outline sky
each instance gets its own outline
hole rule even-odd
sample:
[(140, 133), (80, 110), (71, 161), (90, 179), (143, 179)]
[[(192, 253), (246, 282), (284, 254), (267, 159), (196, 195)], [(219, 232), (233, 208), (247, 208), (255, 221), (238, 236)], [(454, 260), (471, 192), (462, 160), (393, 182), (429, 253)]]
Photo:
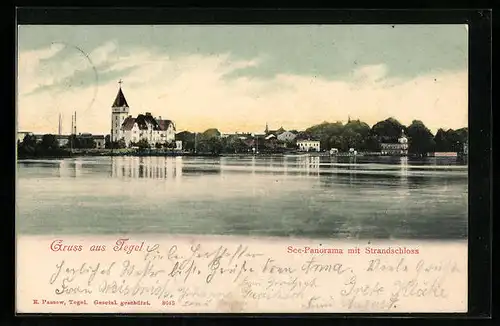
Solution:
[(109, 134), (111, 127), (111, 107), (119, 87), (119, 80), (133, 116), (147, 112), (175, 122), (178, 131), (187, 130), (201, 132), (209, 128), (217, 128), (222, 132), (263, 132), (267, 122), (270, 129), (284, 128), (302, 130), (319, 123), (359, 119), (371, 125), (392, 116), (407, 126), (413, 120), (421, 120), (434, 132), (439, 128), (460, 128), (468, 126), (468, 38), (466, 25), (158, 25), (129, 26), (125, 25), (91, 26), (19, 25), (18, 30), (17, 130), (38, 133), (57, 133), (60, 113), (62, 117), (62, 130), (65, 135), (71, 131), (71, 115), (76, 111), (78, 133)]

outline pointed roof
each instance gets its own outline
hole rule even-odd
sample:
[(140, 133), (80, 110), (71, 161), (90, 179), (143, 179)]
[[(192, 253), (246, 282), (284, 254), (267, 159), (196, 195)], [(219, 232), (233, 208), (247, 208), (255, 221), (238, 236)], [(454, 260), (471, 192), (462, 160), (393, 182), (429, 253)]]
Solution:
[(171, 123), (175, 131), (175, 125), (172, 120), (164, 120), (156, 119), (157, 122), (159, 126), (159, 129), (163, 131), (167, 130)]
[(158, 123), (154, 117), (148, 112), (145, 114), (139, 114), (135, 120), (135, 123), (137, 123), (140, 130), (148, 130), (148, 123), (152, 126), (153, 130), (160, 130), (160, 127)]
[(117, 95), (112, 106), (113, 107), (129, 107), (124, 95), (122, 91), (121, 87), (120, 87)]
[(136, 121), (136, 119), (131, 116), (128, 116), (123, 122), (121, 128), (123, 130), (127, 131), (132, 129)]

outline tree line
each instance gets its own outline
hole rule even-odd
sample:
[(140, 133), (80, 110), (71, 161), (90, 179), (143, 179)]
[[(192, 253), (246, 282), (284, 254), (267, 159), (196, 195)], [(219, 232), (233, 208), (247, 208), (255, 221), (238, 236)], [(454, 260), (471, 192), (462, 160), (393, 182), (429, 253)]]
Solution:
[[(403, 132), (408, 139), (409, 149), (409, 154), (426, 155), (430, 152), (461, 152), (468, 139), (468, 128), (452, 129), (439, 129), (435, 135), (419, 120), (415, 120), (407, 127), (394, 118), (388, 118), (375, 124), (371, 127), (366, 123), (359, 120), (352, 120), (345, 124), (341, 122), (325, 122), (312, 126), (297, 134), (297, 139), (308, 139), (319, 140), (321, 149), (327, 151), (334, 147), (341, 151), (348, 151), (351, 147), (361, 152), (380, 152), (382, 143), (397, 143)], [(255, 137), (250, 136), (243, 140), (237, 135), (222, 137), (218, 129), (212, 127), (201, 133), (195, 133), (187, 131), (181, 132), (176, 135), (176, 139), (182, 141), (184, 150), (200, 153), (218, 154), (223, 153), (252, 153), (254, 148), (261, 153), (277, 153), (297, 149), (296, 139), (288, 142), (280, 141), (275, 138), (267, 140), (263, 136)], [(95, 141), (91, 138), (82, 138), (75, 135), (70, 136), (66, 145), (60, 148), (57, 136), (49, 134), (43, 135), (39, 142), (33, 134), (28, 134), (18, 144), (18, 157), (27, 157), (51, 156), (58, 157), (71, 155), (69, 148), (81, 149), (90, 148), (95, 148)], [(111, 143), (108, 134), (106, 141), (106, 148), (125, 148), (125, 141)], [(144, 139), (133, 145), (141, 149), (150, 148), (150, 144)], [(162, 145), (158, 144), (156, 148), (175, 148), (175, 143)]]
[(380, 151), (382, 143), (397, 143), (400, 137), (404, 134), (408, 141), (408, 150), (410, 154), (425, 155), (430, 152), (461, 152), (463, 149), (463, 144), (468, 142), (468, 128), (462, 128), (455, 130), (451, 129), (445, 130), (440, 127), (435, 136), (425, 125), (421, 120), (413, 120), (411, 124), (407, 126), (402, 124), (397, 119), (389, 118), (375, 124), (371, 127), (366, 123), (359, 120), (353, 120), (344, 125), (340, 122), (332, 123), (325, 122), (306, 129), (306, 132), (321, 141), (321, 148), (327, 150), (331, 148), (337, 148), (341, 151), (346, 151), (350, 148), (354, 148), (359, 151), (376, 152)]
[[(408, 139), (409, 153), (424, 156), (431, 152), (462, 152), (464, 143), (468, 142), (468, 128), (452, 129), (439, 129), (435, 135), (419, 120), (415, 120), (407, 127), (394, 118), (388, 118), (375, 124), (371, 127), (365, 122), (358, 120), (352, 120), (345, 124), (341, 122), (324, 122), (310, 127), (298, 133), (297, 138), (319, 140), (321, 149), (327, 151), (334, 147), (341, 151), (345, 152), (352, 148), (364, 152), (380, 152), (382, 143), (398, 143), (399, 138), (404, 134)], [(253, 148), (258, 148), (260, 152), (278, 152), (296, 148), (296, 140), (285, 142), (274, 139), (266, 140), (262, 137), (249, 137), (245, 140), (236, 135), (222, 137), (218, 129), (211, 128), (201, 133), (195, 133), (187, 131), (178, 133), (176, 138), (182, 141), (184, 150), (216, 154), (221, 153), (242, 153), (251, 152)]]
[(17, 147), (18, 153), (18, 157), (22, 158), (37, 157), (64, 157), (72, 155), (70, 149), (90, 149), (96, 147), (96, 142), (90, 137), (79, 137), (76, 135), (71, 135), (68, 137), (68, 141), (65, 145), (61, 146), (57, 136), (52, 134), (44, 134), (39, 142), (34, 134), (26, 134), (22, 141), (18, 141)]
[(31, 134), (26, 134), (22, 141), (18, 141), (17, 148), (17, 153), (19, 158), (42, 157), (65, 157), (70, 155), (69, 151), (59, 146), (59, 143), (55, 135), (47, 134), (43, 135), (40, 141), (37, 141), (36, 136)]

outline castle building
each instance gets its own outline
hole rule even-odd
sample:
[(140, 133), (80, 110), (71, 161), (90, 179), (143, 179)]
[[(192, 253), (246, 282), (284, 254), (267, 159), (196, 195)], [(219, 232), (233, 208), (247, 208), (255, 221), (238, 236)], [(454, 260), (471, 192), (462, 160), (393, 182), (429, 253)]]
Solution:
[(163, 120), (161, 117), (155, 118), (149, 111), (144, 114), (140, 114), (135, 118), (129, 114), (129, 106), (123, 93), (121, 86), (122, 81), (120, 80), (120, 87), (118, 93), (112, 106), (112, 115), (111, 141), (116, 142), (123, 140), (128, 148), (143, 139), (147, 141), (152, 146), (159, 144), (169, 144), (175, 141), (175, 134), (176, 128), (174, 122), (170, 120)]
[(161, 117), (157, 118), (153, 117), (149, 111), (144, 114), (140, 114), (135, 118), (128, 116), (124, 121), (121, 127), (120, 132), (127, 147), (131, 146), (131, 144), (139, 142), (142, 139), (146, 139), (150, 145), (154, 146), (158, 143), (163, 144), (172, 143), (175, 139), (175, 124), (170, 120), (162, 120)]

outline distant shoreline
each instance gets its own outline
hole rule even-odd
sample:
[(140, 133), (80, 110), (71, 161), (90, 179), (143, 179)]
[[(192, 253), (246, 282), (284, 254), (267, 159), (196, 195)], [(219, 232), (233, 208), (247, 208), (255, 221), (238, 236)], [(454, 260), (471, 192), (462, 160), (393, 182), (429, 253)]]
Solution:
[[(198, 157), (282, 157), (286, 156), (293, 157), (335, 157), (377, 157), (384, 158), (397, 157), (420, 158), (413, 155), (383, 155), (380, 153), (359, 153), (355, 154), (347, 153), (337, 153), (332, 155), (328, 152), (296, 152), (274, 153), (261, 153), (257, 154), (251, 153), (221, 153), (217, 154), (211, 153), (197, 153), (177, 151), (164, 151), (150, 150), (140, 151), (124, 149), (118, 150), (101, 149), (99, 150), (92, 149), (90, 150), (80, 150), (66, 151), (61, 155), (60, 153), (56, 154), (28, 155), (18, 155), (17, 160), (32, 159), (60, 159), (91, 156), (96, 157), (126, 156), (139, 157)], [(449, 157), (459, 159), (466, 159), (468, 156), (458, 155), (455, 157)], [(432, 159), (432, 156), (427, 157)]]
[(347, 152), (345, 153), (339, 153), (332, 155), (328, 152), (298, 152), (298, 151), (267, 153), (198, 153), (179, 151), (145, 150), (141, 151), (125, 149), (112, 150), (108, 149), (91, 149), (89, 150), (78, 150), (66, 151), (61, 155), (46, 153), (38, 155), (28, 155), (18, 156), (19, 159), (54, 158), (66, 158), (92, 156), (134, 156), (138, 157), (145, 156), (165, 156), (163, 157), (174, 156), (201, 157), (239, 157), (243, 156), (248, 157), (276, 157), (291, 156), (336, 157), (375, 156), (384, 156), (377, 153), (358, 153), (355, 155)]

